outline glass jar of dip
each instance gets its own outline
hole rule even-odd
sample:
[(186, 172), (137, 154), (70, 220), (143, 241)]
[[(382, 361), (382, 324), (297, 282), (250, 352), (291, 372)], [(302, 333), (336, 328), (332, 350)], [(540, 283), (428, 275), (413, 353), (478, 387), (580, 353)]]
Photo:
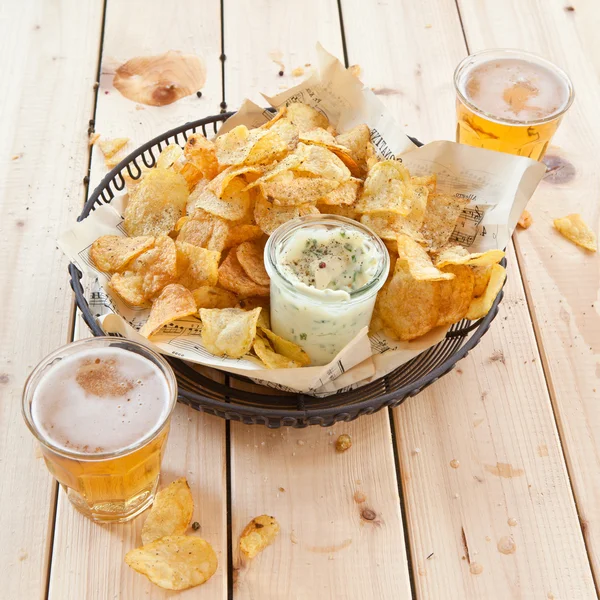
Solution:
[(368, 228), (360, 223), (344, 217), (333, 215), (306, 215), (283, 224), (269, 238), (265, 248), (265, 266), (271, 280), (270, 316), (272, 329), (276, 334), (301, 346), (311, 359), (312, 366), (328, 364), (360, 331), (370, 323), (377, 293), (386, 280), (389, 270), (389, 255), (384, 242)]

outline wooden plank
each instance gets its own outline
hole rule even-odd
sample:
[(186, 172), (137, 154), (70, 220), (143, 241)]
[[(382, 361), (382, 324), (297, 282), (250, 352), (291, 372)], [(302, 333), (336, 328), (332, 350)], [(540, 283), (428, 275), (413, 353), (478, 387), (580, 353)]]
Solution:
[[(327, 430), (314, 427), (303, 430), (270, 431), (262, 426), (249, 427), (233, 422), (230, 429), (233, 563), (235, 572), (233, 594), (236, 599), (306, 598), (315, 594), (320, 599), (409, 598), (411, 593), (388, 413), (383, 411), (373, 416)], [(261, 2), (252, 4), (238, 0), (225, 2), (225, 77), (226, 99), (230, 107), (238, 106), (245, 96), (262, 103), (258, 91), (275, 92), (300, 81), (289, 74), (293, 68), (314, 62), (314, 44), (317, 39), (336, 56), (343, 56), (336, 2), (312, 0), (302, 3)], [(241, 560), (238, 549), (239, 535), (250, 519), (264, 513), (273, 514), (281, 524), (281, 533), (274, 546), (248, 564)], [(354, 446), (344, 454), (336, 454), (333, 443), (341, 432), (351, 434)], [(376, 516), (373, 521), (363, 518), (365, 509), (371, 509)], [(284, 68), (284, 77), (277, 75)], [(273, 58), (282, 62), (282, 68)]]
[(542, 3), (502, 2), (461, 0), (459, 4), (470, 50), (474, 51), (488, 47), (518, 47), (541, 54), (564, 68), (572, 78), (576, 91), (576, 101), (564, 119), (545, 160), (553, 170), (541, 184), (529, 207), (535, 223), (528, 231), (518, 232), (515, 242), (557, 418), (587, 548), (597, 582), (600, 577), (600, 396), (598, 360), (600, 349), (600, 321), (597, 298), (600, 257), (582, 251), (561, 238), (552, 227), (553, 218), (574, 212), (579, 213), (597, 232), (600, 219), (598, 196), (600, 174), (597, 168), (597, 141), (600, 136), (598, 108), (600, 101), (598, 36), (597, 25), (600, 19), (600, 4), (589, 1), (567, 3), (556, 0)]
[(55, 505), (56, 485), (45, 468), (34, 439), (24, 425), (20, 408), (22, 388), (26, 377), (43, 357), (67, 341), (70, 330), (70, 308), (65, 256), (56, 248), (56, 239), (71, 220), (84, 192), (82, 181), (87, 164), (88, 150), (86, 136), (82, 135), (92, 111), (94, 79), (99, 46), (102, 3), (98, 1), (82, 3), (66, 0), (50, 3), (41, 1), (4, 3), (0, 7), (0, 52), (4, 85), (0, 109), (0, 285), (2, 292), (0, 319), (0, 464), (0, 478), (4, 490), (0, 500), (0, 569), (3, 574), (2, 598), (32, 599), (45, 597)]
[[(215, 0), (201, 4), (190, 0), (167, 4), (160, 1), (135, 0), (124, 3), (110, 0), (107, 6), (102, 67), (96, 115), (96, 130), (107, 137), (130, 137), (130, 150), (154, 136), (183, 123), (219, 112), (221, 88), (219, 2)], [(59, 497), (49, 598), (60, 600), (66, 597), (138, 599), (142, 596), (155, 599), (171, 597), (171, 593), (157, 587), (125, 565), (123, 558), (127, 551), (141, 544), (140, 533), (144, 516), (128, 524), (103, 527), (95, 525), (74, 511), (61, 491)], [(196, 504), (193, 519), (201, 524), (200, 534), (212, 544), (218, 556), (219, 568), (211, 580), (199, 590), (193, 588), (177, 595), (182, 598), (194, 597), (199, 593), (211, 598), (226, 598), (227, 588), (226, 497), (225, 480), (225, 423), (219, 420), (179, 404), (175, 410), (161, 476), (164, 485), (181, 476), (187, 476)], [(114, 69), (131, 57), (161, 54), (169, 50), (176, 50), (201, 56), (207, 66), (208, 78), (200, 99), (195, 94), (163, 107), (143, 106), (124, 98), (112, 85)], [(103, 157), (96, 148), (92, 157), (91, 182), (96, 184), (106, 173)], [(88, 337), (89, 333), (84, 324), (76, 333), (76, 337)]]
[[(509, 256), (509, 280), (500, 315), (478, 348), (450, 375), (394, 411), (417, 598), (595, 597), (594, 589), (533, 332), (516, 262), (511, 252)], [(426, 132), (426, 139), (452, 138), (455, 121), (452, 72), (466, 51), (454, 2), (396, 3), (368, 13), (360, 12), (360, 4), (354, 0), (342, 1), (349, 61), (362, 64), (365, 82), (385, 92), (382, 97), (416, 136)], [(503, 554), (511, 548), (512, 540), (517, 545), (514, 554)]]

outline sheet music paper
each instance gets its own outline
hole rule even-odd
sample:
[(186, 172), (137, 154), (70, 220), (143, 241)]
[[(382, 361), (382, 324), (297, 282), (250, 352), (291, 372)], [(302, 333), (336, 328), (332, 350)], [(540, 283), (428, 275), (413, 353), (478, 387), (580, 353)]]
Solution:
[[(372, 140), (380, 157), (401, 159), (413, 175), (436, 173), (439, 190), (469, 199), (469, 204), (460, 217), (452, 239), (474, 251), (506, 247), (518, 218), (545, 172), (545, 166), (529, 159), (460, 145), (452, 142), (436, 141), (417, 149), (378, 98), (343, 67), (339, 61), (318, 45), (319, 71), (297, 86), (273, 97), (264, 97), (276, 108), (294, 101), (306, 102), (326, 114), (334, 126), (343, 131), (363, 122), (371, 128)], [(327, 366), (269, 370), (253, 357), (233, 359), (215, 357), (202, 346), (200, 321), (190, 317), (168, 325), (149, 341), (137, 332), (148, 318), (149, 310), (128, 306), (107, 287), (108, 277), (94, 267), (89, 258), (89, 248), (95, 239), (106, 234), (125, 235), (122, 224), (127, 195), (115, 198), (110, 205), (102, 205), (60, 237), (59, 245), (80, 270), (91, 276), (92, 282), (86, 293), (92, 312), (105, 331), (120, 334), (145, 344), (162, 353), (196, 363), (247, 376), (260, 383), (281, 389), (323, 396), (364, 385), (385, 375), (443, 339), (448, 328), (438, 328), (411, 342), (394, 341), (381, 333), (369, 337), (365, 327)], [(271, 118), (272, 114), (246, 99), (239, 112), (223, 125), (219, 133), (244, 123), (250, 128), (259, 126)]]

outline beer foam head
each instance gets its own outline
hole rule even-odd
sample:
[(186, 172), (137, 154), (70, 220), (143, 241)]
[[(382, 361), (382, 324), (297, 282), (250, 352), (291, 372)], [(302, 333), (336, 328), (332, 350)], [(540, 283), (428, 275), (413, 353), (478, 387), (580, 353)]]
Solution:
[(543, 65), (518, 58), (497, 58), (478, 64), (464, 74), (459, 82), (459, 90), (467, 100), (479, 110), (496, 119), (509, 121), (524, 122), (550, 118), (561, 113), (569, 101), (569, 84), (560, 74)]
[(51, 367), (41, 379), (34, 393), (31, 407), (33, 421), (42, 434), (55, 446), (66, 450), (92, 454), (119, 451), (149, 436), (161, 427), (169, 411), (170, 399), (168, 384), (159, 368), (148, 359), (135, 353), (117, 348), (100, 348), (87, 350), (63, 359)]

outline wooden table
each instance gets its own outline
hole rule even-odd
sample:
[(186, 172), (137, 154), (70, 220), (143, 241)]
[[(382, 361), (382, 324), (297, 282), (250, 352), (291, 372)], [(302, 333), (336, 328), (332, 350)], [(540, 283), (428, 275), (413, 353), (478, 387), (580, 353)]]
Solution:
[[(106, 171), (100, 156), (87, 145), (89, 119), (104, 137), (130, 136), (132, 148), (176, 124), (239, 106), (244, 96), (262, 102), (258, 91), (276, 92), (297, 82), (291, 70), (314, 61), (316, 40), (350, 64), (360, 64), (363, 80), (376, 91), (408, 131), (424, 141), (454, 138), (453, 68), (468, 53), (487, 47), (518, 47), (540, 53), (568, 70), (578, 94), (546, 158), (551, 168), (529, 205), (535, 225), (517, 233), (508, 252), (509, 278), (499, 315), (480, 345), (453, 372), (399, 408), (328, 429), (279, 430), (233, 424), (177, 406), (165, 463), (164, 480), (187, 475), (197, 503), (194, 518), (219, 555), (220, 568), (205, 586), (181, 593), (178, 598), (283, 600), (292, 599), (545, 599), (580, 600), (597, 598), (594, 580), (600, 577), (600, 310), (598, 295), (600, 259), (560, 239), (550, 226), (554, 217), (577, 211), (597, 230), (599, 218), (600, 4), (593, 0), (491, 0), (277, 0), (87, 0), (24, 0), (0, 3), (0, 41), (3, 89), (0, 110), (0, 300), (0, 483), (0, 597), (9, 600), (131, 599), (172, 597), (123, 564), (124, 553), (138, 544), (142, 519), (123, 526), (96, 526), (74, 511), (47, 472), (20, 415), (20, 395), (26, 375), (43, 356), (74, 337), (90, 335), (76, 324), (64, 257), (55, 245), (58, 235), (73, 223), (86, 197)], [(163, 108), (135, 105), (112, 88), (114, 67), (135, 56), (157, 54), (172, 49), (201, 55), (209, 74), (200, 99), (195, 94)], [(241, 530), (249, 519), (264, 512), (277, 516), (282, 528), (278, 541), (247, 567), (240, 563), (236, 544)], [(332, 443), (341, 432), (352, 435), (354, 447), (341, 456), (333, 451)], [(375, 521), (362, 518), (365, 507), (377, 513)]]

